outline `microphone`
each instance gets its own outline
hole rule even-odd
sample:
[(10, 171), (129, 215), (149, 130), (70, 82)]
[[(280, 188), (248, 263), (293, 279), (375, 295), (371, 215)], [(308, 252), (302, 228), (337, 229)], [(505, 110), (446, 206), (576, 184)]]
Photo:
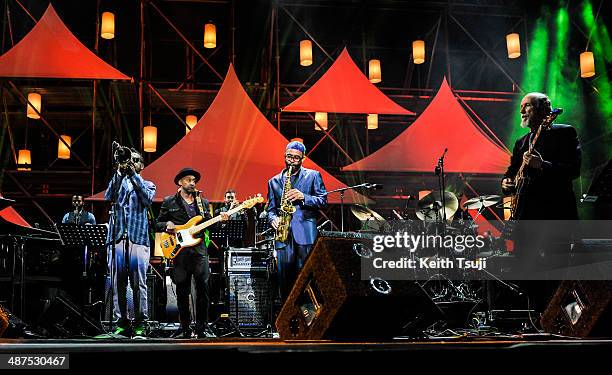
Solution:
[(446, 147), (442, 155), (439, 159), (434, 171), (436, 175), (440, 175), (444, 159), (446, 154), (448, 150)]

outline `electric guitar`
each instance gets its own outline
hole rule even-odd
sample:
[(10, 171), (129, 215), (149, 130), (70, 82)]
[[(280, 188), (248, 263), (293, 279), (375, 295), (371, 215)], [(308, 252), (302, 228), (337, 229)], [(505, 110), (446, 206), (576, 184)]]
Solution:
[[(221, 221), (221, 215), (212, 218), (204, 222), (200, 223), (204, 218), (199, 215), (193, 217), (186, 223), (182, 225), (177, 225), (174, 233), (169, 233), (165, 232), (161, 234), (160, 247), (165, 258), (169, 259), (173, 259), (180, 253), (182, 249), (196, 246), (202, 242), (203, 238), (196, 238), (195, 235), (206, 228), (211, 226), (216, 223)], [(244, 209), (252, 208), (256, 203), (261, 203), (265, 200), (259, 193), (257, 196), (248, 199), (244, 201), (239, 205), (225, 212), (229, 216)]]

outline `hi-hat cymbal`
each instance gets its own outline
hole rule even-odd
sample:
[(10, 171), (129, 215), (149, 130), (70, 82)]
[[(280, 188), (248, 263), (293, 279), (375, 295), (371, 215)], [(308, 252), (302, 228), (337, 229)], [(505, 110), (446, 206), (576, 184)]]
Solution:
[(484, 207), (488, 207), (492, 206), (496, 204), (500, 201), (501, 197), (498, 195), (484, 195), (480, 196), (467, 200), (463, 205), (463, 209), (480, 209)]
[[(422, 220), (429, 221), (441, 220), (443, 218), (442, 203), (442, 197), (439, 192), (432, 192), (421, 199), (418, 203), (418, 207), (416, 213), (417, 217)], [(444, 192), (444, 197), (445, 205), (444, 209), (446, 214), (446, 219), (450, 219), (458, 209), (459, 205), (457, 197), (451, 192)]]
[(351, 212), (361, 221), (366, 222), (369, 229), (377, 230), (382, 229), (386, 221), (381, 215), (374, 211), (362, 205), (356, 204), (351, 207)]

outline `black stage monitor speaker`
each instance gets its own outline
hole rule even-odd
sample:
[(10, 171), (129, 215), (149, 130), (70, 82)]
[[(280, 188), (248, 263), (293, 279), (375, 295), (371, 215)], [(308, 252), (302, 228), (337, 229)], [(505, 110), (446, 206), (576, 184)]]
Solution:
[(577, 337), (597, 336), (601, 337), (612, 335), (612, 325), (609, 321), (612, 317), (612, 281), (563, 281), (558, 288), (541, 318), (541, 324), (546, 332)]
[(339, 340), (362, 339), (386, 339), (401, 335), (418, 336), (422, 334), (422, 330), (441, 318), (441, 312), (417, 282), (413, 281), (390, 281), (374, 278), (367, 280), (361, 280), (361, 259), (359, 254), (364, 243), (364, 239), (319, 237), (294, 285), (276, 320), (276, 327), (282, 339), (332, 339)]

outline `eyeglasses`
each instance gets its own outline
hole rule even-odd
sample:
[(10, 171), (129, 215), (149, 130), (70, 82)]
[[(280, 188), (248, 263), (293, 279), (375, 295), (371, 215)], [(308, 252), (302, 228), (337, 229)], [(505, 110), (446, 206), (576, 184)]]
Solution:
[(290, 160), (297, 161), (301, 160), (303, 157), (298, 155), (288, 154), (287, 155), (286, 153), (285, 158)]

